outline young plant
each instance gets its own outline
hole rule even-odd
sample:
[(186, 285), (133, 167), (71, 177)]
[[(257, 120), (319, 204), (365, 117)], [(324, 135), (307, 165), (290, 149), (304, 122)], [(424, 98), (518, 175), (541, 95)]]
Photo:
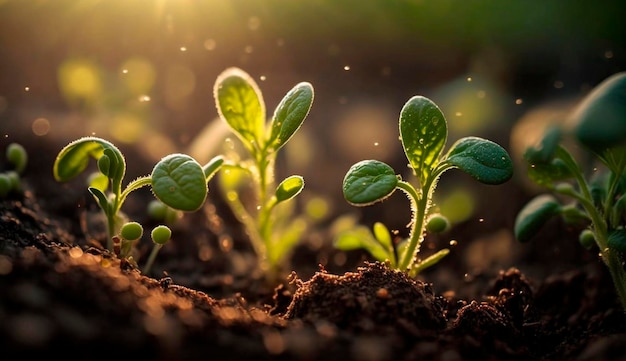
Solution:
[[(214, 87), (214, 97), (220, 118), (227, 124), (240, 140), (244, 150), (243, 160), (235, 150), (230, 152), (230, 161), (224, 164), (224, 171), (220, 173), (221, 188), (230, 207), (246, 229), (258, 258), (260, 270), (268, 277), (276, 275), (287, 256), (297, 243), (306, 226), (306, 221), (301, 217), (294, 216), (292, 209), (287, 208), (289, 201), (300, 193), (304, 187), (304, 180), (302, 176), (296, 175), (289, 176), (276, 185), (275, 176), (275, 165), (278, 152), (292, 137), (302, 124), (312, 105), (314, 94), (312, 85), (306, 82), (302, 82), (293, 87), (283, 98), (276, 108), (272, 117), (266, 122), (266, 110), (261, 91), (255, 81), (241, 69), (230, 68), (219, 74)], [(246, 193), (253, 195), (246, 199)]]
[[(580, 234), (579, 241), (587, 248), (598, 247), (601, 258), (608, 268), (620, 301), (626, 311), (626, 273), (624, 269), (626, 248), (626, 71), (607, 78), (587, 95), (572, 114), (573, 127), (569, 129), (554, 127), (547, 130), (539, 144), (526, 150), (524, 157), (528, 164), (528, 176), (535, 183), (546, 188), (549, 192), (535, 197), (519, 212), (515, 222), (514, 232), (517, 239), (522, 242), (527, 242), (534, 237), (548, 220), (560, 214), (567, 223), (585, 221), (587, 226)], [(567, 138), (572, 138), (589, 157), (586, 163), (579, 162), (561, 142)], [(564, 204), (564, 199), (571, 199), (572, 203)]]
[(12, 168), (0, 173), (0, 198), (4, 198), (12, 192), (18, 192), (21, 188), (21, 176), (24, 172), (28, 162), (28, 155), (26, 150), (21, 144), (13, 142), (8, 145), (6, 149), (6, 157)]
[[(126, 259), (136, 265), (132, 252), (137, 242), (139, 242), (143, 234), (143, 226), (137, 222), (127, 222), (121, 227), (119, 235), (113, 237), (114, 252), (118, 257)], [(172, 232), (170, 228), (165, 225), (157, 225), (151, 232), (151, 238), (154, 245), (143, 269), (143, 274), (148, 274), (156, 258), (156, 256), (162, 247), (170, 240)]]
[(140, 177), (132, 181), (123, 188), (123, 182), (126, 171), (126, 163), (123, 155), (118, 148), (108, 141), (97, 137), (85, 137), (76, 140), (65, 146), (58, 154), (53, 167), (53, 173), (56, 180), (60, 182), (69, 181), (81, 173), (87, 168), (90, 158), (96, 159), (101, 177), (95, 177), (88, 189), (107, 218), (107, 249), (113, 250), (113, 236), (117, 234), (124, 220), (121, 208), (130, 193), (145, 186), (151, 186), (153, 194), (162, 202), (173, 209), (190, 212), (199, 209), (205, 201), (208, 191), (208, 182), (216, 173), (224, 162), (222, 156), (216, 156), (203, 166), (190, 156), (178, 153), (168, 155), (161, 159), (154, 167), (150, 175)]
[[(406, 194), (411, 204), (412, 214), (411, 227), (409, 237), (398, 245), (391, 244), (387, 231), (375, 225), (374, 234), (384, 250), (377, 258), (385, 257), (394, 268), (408, 272), (413, 277), (425, 268), (435, 263), (449, 252), (445, 249), (424, 260), (417, 259), (426, 230), (443, 231), (447, 228), (447, 221), (442, 216), (432, 212), (434, 190), (440, 177), (446, 170), (458, 168), (484, 184), (497, 185), (505, 182), (511, 178), (513, 170), (512, 162), (507, 152), (499, 145), (491, 141), (476, 137), (465, 137), (455, 142), (444, 156), (442, 152), (447, 140), (447, 122), (442, 112), (434, 102), (422, 96), (413, 96), (402, 108), (399, 119), (400, 138), (411, 168), (418, 181), (416, 186), (404, 180), (386, 163), (376, 160), (363, 160), (350, 167), (343, 180), (343, 195), (350, 204), (357, 206), (367, 206), (385, 200), (398, 188)], [(347, 245), (348, 241), (338, 240), (337, 245), (341, 248), (355, 247), (354, 243)]]

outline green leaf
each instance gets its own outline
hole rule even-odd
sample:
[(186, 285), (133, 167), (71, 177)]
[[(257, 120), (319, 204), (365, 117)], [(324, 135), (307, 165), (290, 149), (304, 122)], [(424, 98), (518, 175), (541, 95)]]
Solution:
[(515, 220), (514, 229), (514, 234), (517, 240), (523, 243), (529, 241), (550, 218), (559, 213), (561, 207), (556, 198), (548, 194), (544, 194), (536, 197), (526, 204), (522, 210), (518, 214)]
[(538, 146), (534, 147), (529, 147), (525, 152), (523, 156), (528, 163), (535, 164), (542, 164), (549, 163), (554, 157), (562, 137), (562, 132), (560, 128), (556, 126), (553, 126), (546, 130)]
[(277, 150), (283, 146), (295, 133), (299, 129), (309, 112), (312, 105), (314, 95), (313, 86), (309, 83), (303, 82), (298, 84), (286, 94), (276, 109), (271, 122), (271, 133), (268, 142), (273, 149)]
[(353, 165), (346, 174), (343, 181), (343, 193), (345, 198), (350, 204), (358, 206), (366, 206), (381, 201), (391, 195), (394, 191), (398, 183), (398, 178), (392, 168), (388, 165), (382, 162), (375, 160), (364, 160)]
[(393, 245), (391, 235), (387, 227), (381, 222), (375, 222), (373, 226), (373, 232), (374, 236), (378, 241), (382, 245), (388, 250), (393, 250)]
[(528, 177), (537, 184), (546, 187), (557, 181), (563, 181), (573, 177), (573, 175), (562, 159), (557, 158), (548, 163), (529, 164), (528, 169)]
[(621, 228), (616, 230), (611, 231), (608, 236), (608, 240), (607, 244), (609, 248), (617, 250), (622, 253), (626, 252), (626, 229)]
[(356, 226), (355, 228), (343, 231), (334, 239), (334, 247), (340, 250), (347, 251), (362, 249), (368, 252), (376, 260), (383, 262), (390, 258), (384, 246), (375, 239), (371, 231), (366, 226)]
[(626, 72), (620, 72), (609, 77), (598, 85), (590, 92), (576, 109), (572, 116), (575, 125), (574, 134), (579, 142), (598, 154), (602, 154), (605, 149), (626, 144)]
[(105, 175), (100, 172), (94, 172), (89, 175), (89, 176), (87, 180), (88, 186), (96, 188), (103, 192), (104, 192), (108, 189), (109, 183), (109, 178)]
[(280, 183), (277, 187), (275, 193), (278, 203), (291, 199), (300, 193), (304, 187), (304, 179), (300, 176), (295, 175), (287, 178)]
[(435, 103), (429, 99), (422, 96), (413, 96), (402, 108), (399, 121), (399, 128), (403, 148), (412, 168), (415, 170), (415, 174), (424, 182), (430, 175), (434, 167), (438, 164), (440, 156), (447, 139), (447, 127), (446, 120), (442, 112)]
[(499, 145), (491, 141), (477, 137), (465, 137), (455, 142), (446, 156), (445, 161), (454, 166), (467, 173), (480, 182), (494, 185), (503, 183), (509, 180), (513, 174), (513, 168), (512, 161), (508, 153)]
[(152, 172), (152, 188), (156, 197), (165, 204), (172, 208), (184, 211), (194, 211), (199, 209), (205, 201), (208, 192), (208, 188), (203, 170), (199, 163), (191, 157), (185, 154), (173, 153), (160, 160), (155, 166)]
[(410, 273), (410, 277), (414, 277), (426, 269), (438, 263), (442, 259), (449, 254), (450, 250), (446, 248), (444, 248), (435, 253), (431, 255), (425, 259), (418, 262), (411, 268)]
[(109, 205), (108, 200), (106, 196), (100, 189), (93, 187), (89, 187), (88, 189), (98, 203), (100, 207), (103, 211), (105, 215), (109, 216), (111, 212)]
[(62, 182), (68, 181), (75, 177), (86, 169), (90, 158), (99, 159), (104, 153), (105, 149), (109, 149), (115, 155), (115, 159), (121, 159), (119, 173), (123, 176), (125, 169), (125, 164), (124, 159), (120, 151), (111, 143), (98, 137), (83, 137), (72, 142), (67, 145), (60, 151), (55, 160), (53, 167), (53, 175), (56, 180)]
[(217, 79), (214, 88), (214, 96), (218, 112), (220, 116), (244, 142), (250, 148), (261, 147), (260, 143), (264, 134), (265, 112), (265, 106), (260, 89), (252, 77), (242, 70), (238, 68), (229, 68), (220, 74)]

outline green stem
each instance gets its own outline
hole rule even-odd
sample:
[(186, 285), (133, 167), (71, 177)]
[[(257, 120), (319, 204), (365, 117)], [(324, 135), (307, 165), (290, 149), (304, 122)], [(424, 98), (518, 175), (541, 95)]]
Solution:
[(581, 203), (590, 217), (593, 225), (596, 243), (598, 245), (603, 262), (607, 265), (610, 273), (617, 293), (624, 310), (626, 311), (626, 274), (619, 255), (608, 248), (608, 225), (593, 203), (591, 193), (587, 183), (583, 176), (580, 168), (574, 158), (570, 155), (568, 151), (561, 147), (557, 148), (557, 156), (563, 160), (574, 176), (580, 188), (582, 195)]
[(163, 245), (155, 243), (154, 246), (144, 267), (143, 273), (147, 275), (151, 268), (160, 249), (161, 249)]
[(415, 188), (410, 183), (403, 181), (399, 181), (396, 187), (405, 192), (411, 203), (411, 207), (414, 211), (411, 226), (407, 248), (403, 256), (400, 260), (398, 267), (401, 270), (408, 270), (412, 265), (416, 255), (419, 251), (420, 246), (423, 239), (424, 221), (427, 205), (427, 196), (420, 196)]

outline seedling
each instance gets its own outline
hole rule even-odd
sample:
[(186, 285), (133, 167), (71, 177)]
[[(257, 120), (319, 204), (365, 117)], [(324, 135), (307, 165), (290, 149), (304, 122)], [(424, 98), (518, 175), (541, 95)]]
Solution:
[(10, 192), (17, 192), (21, 190), (21, 176), (24, 172), (28, 162), (28, 154), (24, 147), (20, 144), (15, 142), (9, 144), (6, 149), (6, 157), (11, 167), (13, 168), (0, 173), (0, 198), (5, 198)]
[[(580, 233), (579, 240), (586, 248), (598, 247), (601, 258), (610, 271), (619, 298), (626, 311), (626, 274), (624, 267), (626, 246), (626, 71), (609, 77), (591, 91), (579, 105), (572, 115), (573, 127), (569, 129), (556, 126), (548, 129), (538, 145), (528, 148), (523, 156), (528, 164), (528, 177), (537, 184), (546, 188), (549, 192), (535, 197), (521, 210), (516, 218), (514, 232), (517, 239), (522, 242), (530, 241), (549, 219), (560, 215), (568, 223), (584, 221), (587, 227)], [(561, 142), (570, 138), (582, 146), (582, 150), (591, 160), (581, 164)], [(572, 199), (572, 203), (564, 203), (565, 199)]]
[[(374, 234), (382, 252), (374, 255), (377, 259), (386, 258), (394, 268), (405, 271), (414, 277), (425, 268), (437, 262), (450, 251), (445, 248), (425, 260), (417, 259), (426, 229), (443, 232), (448, 226), (447, 221), (440, 215), (433, 212), (433, 194), (440, 176), (448, 169), (458, 168), (482, 183), (493, 185), (504, 183), (512, 177), (513, 171), (512, 162), (507, 152), (499, 145), (491, 141), (477, 137), (464, 137), (455, 142), (443, 157), (442, 152), (447, 139), (447, 122), (442, 112), (434, 102), (422, 96), (413, 96), (402, 108), (399, 119), (400, 138), (411, 168), (418, 182), (414, 185), (404, 180), (386, 163), (376, 160), (363, 160), (350, 167), (343, 180), (343, 195), (350, 204), (357, 206), (367, 206), (384, 200), (393, 194), (396, 189), (402, 190), (407, 196), (411, 204), (412, 214), (411, 226), (409, 237), (396, 245), (391, 242), (388, 230), (381, 225), (374, 225)], [(340, 239), (335, 244), (340, 248), (353, 248), (356, 244)], [(369, 247), (362, 245), (367, 251)]]
[[(154, 167), (150, 175), (140, 177), (130, 182), (123, 189), (122, 184), (126, 171), (126, 163), (123, 155), (118, 148), (108, 141), (97, 137), (85, 137), (74, 141), (63, 148), (58, 154), (53, 167), (53, 173), (56, 180), (60, 182), (69, 181), (81, 173), (87, 168), (90, 158), (96, 159), (101, 177), (94, 177), (88, 190), (94, 197), (107, 219), (107, 249), (113, 250), (113, 235), (117, 234), (124, 220), (121, 208), (130, 193), (145, 186), (151, 186), (153, 194), (162, 202), (172, 208), (182, 211), (190, 212), (199, 209), (207, 198), (209, 180), (214, 176), (224, 162), (222, 156), (216, 156), (203, 166), (190, 156), (178, 153), (168, 155), (161, 159)], [(100, 181), (105, 178), (105, 182)]]
[[(306, 82), (302, 82), (293, 87), (282, 99), (271, 118), (267, 122), (265, 104), (260, 89), (252, 77), (239, 68), (230, 68), (219, 74), (214, 87), (214, 97), (220, 118), (227, 124), (240, 140), (244, 150), (243, 159), (238, 159), (239, 155), (234, 149), (229, 153), (231, 161), (224, 163), (224, 171), (220, 173), (221, 188), (230, 207), (246, 229), (259, 260), (260, 270), (270, 278), (278, 272), (281, 265), (298, 241), (306, 226), (305, 219), (293, 215), (292, 210), (286, 207), (294, 197), (298, 195), (304, 187), (304, 180), (302, 176), (294, 175), (287, 177), (275, 186), (275, 165), (278, 152), (292, 137), (302, 124), (311, 107), (314, 94), (312, 85)], [(252, 195), (248, 200), (244, 197), (251, 191)]]
[[(113, 236), (114, 250), (118, 257), (126, 259), (131, 262), (136, 266), (136, 262), (131, 254), (136, 244), (140, 240), (143, 235), (143, 228), (141, 224), (137, 222), (127, 222), (121, 227), (119, 236)], [(154, 245), (143, 269), (143, 274), (148, 274), (153, 264), (160, 249), (170, 240), (172, 232), (170, 228), (165, 225), (157, 225), (151, 232), (151, 238)]]

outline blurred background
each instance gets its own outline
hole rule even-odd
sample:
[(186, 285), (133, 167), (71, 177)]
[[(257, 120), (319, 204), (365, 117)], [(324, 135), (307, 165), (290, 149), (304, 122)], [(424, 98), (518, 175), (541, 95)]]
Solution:
[[(0, 146), (15, 140), (33, 144), (44, 142), (61, 146), (83, 135), (96, 135), (108, 139), (123, 149), (136, 149), (151, 161), (175, 151), (187, 151), (200, 158), (212, 156), (219, 140), (204, 137), (197, 149), (198, 139), (217, 117), (212, 91), (216, 76), (228, 67), (241, 67), (259, 83), (270, 115), (285, 93), (301, 80), (314, 85), (315, 98), (311, 112), (281, 159), (281, 175), (302, 174), (307, 182), (306, 190), (333, 200), (337, 212), (356, 210), (342, 199), (341, 180), (351, 164), (370, 157), (387, 162), (400, 172), (410, 176), (398, 135), (398, 113), (412, 95), (424, 95), (435, 101), (447, 116), (449, 129), (448, 146), (461, 136), (478, 135), (499, 142), (518, 161), (522, 145), (547, 122), (564, 121), (573, 103), (606, 77), (626, 69), (626, 1), (560, 1), (346, 0), (277, 1), (273, 0), (0, 0)], [(478, 185), (463, 174), (450, 172), (442, 177), (439, 204), (454, 222), (462, 222), (471, 216), (495, 230), (512, 225), (511, 212), (495, 220), (487, 214), (475, 215), (473, 210), (507, 204), (506, 193), (493, 193), (494, 188)], [(400, 195), (384, 204), (359, 211), (377, 214), (368, 221), (382, 220), (404, 232), (408, 215), (397, 216), (399, 209), (408, 209), (404, 195)], [(518, 171), (511, 186), (524, 184), (524, 172)], [(138, 175), (148, 173), (151, 167), (130, 170)], [(56, 151), (42, 156), (52, 158)]]

